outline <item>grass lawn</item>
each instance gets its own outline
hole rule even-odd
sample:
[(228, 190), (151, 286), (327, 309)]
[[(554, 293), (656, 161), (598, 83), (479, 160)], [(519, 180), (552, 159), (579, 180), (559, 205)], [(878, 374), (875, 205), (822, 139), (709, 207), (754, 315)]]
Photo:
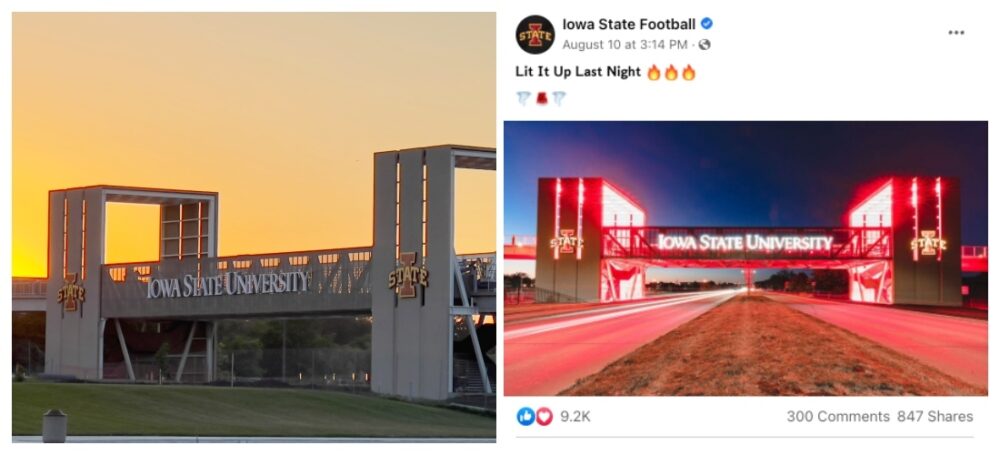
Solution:
[(738, 296), (612, 363), (596, 374), (582, 379), (560, 394), (567, 395), (711, 395), (715, 396), (758, 395), (772, 396), (779, 395), (986, 395), (986, 390), (947, 375), (914, 359), (762, 296)]
[(68, 434), (76, 435), (238, 436), (468, 437), (495, 437), (495, 418), (448, 409), (381, 398), (328, 391), (281, 389), (138, 385), (29, 383), (13, 383), (13, 435), (40, 435), (43, 411), (57, 407), (68, 414)]

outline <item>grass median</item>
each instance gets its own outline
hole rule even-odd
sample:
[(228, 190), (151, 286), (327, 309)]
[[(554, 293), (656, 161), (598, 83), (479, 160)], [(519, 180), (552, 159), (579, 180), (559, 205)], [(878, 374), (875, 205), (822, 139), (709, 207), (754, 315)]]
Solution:
[(985, 395), (986, 391), (945, 374), (914, 359), (762, 296), (738, 296), (612, 363), (599, 372), (580, 380), (560, 395), (595, 396), (701, 395), (718, 396), (840, 395), (859, 396), (893, 395)]
[(138, 385), (27, 383), (14, 383), (12, 393), (14, 435), (40, 435), (43, 411), (57, 407), (68, 414), (68, 434), (73, 435), (235, 436), (398, 437), (495, 437), (495, 418), (450, 409), (371, 396), (319, 390)]

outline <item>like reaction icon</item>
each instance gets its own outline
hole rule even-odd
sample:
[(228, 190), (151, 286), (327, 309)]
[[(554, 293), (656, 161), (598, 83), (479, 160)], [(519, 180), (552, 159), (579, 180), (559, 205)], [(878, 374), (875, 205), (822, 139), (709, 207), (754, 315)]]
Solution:
[(548, 426), (553, 420), (553, 414), (551, 410), (546, 407), (540, 407), (535, 414), (537, 422), (540, 426)]
[(535, 413), (533, 409), (529, 407), (523, 407), (518, 411), (517, 416), (517, 422), (523, 426), (528, 426), (532, 425), (535, 421)]

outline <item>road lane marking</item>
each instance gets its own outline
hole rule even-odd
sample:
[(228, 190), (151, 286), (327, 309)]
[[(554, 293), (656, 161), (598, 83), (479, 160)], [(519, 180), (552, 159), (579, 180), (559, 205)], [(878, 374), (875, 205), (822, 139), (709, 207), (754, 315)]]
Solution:
[(664, 297), (658, 299), (629, 304), (618, 304), (610, 303), (605, 307), (566, 312), (533, 317), (527, 317), (519, 320), (507, 322), (507, 327), (530, 324), (546, 320), (572, 318), (588, 314), (595, 314), (621, 311), (626, 309), (660, 305), (679, 299), (696, 296), (701, 297), (709, 297), (717, 295), (721, 292), (732, 292), (730, 291), (701, 291), (703, 292), (686, 293)]
[(699, 295), (677, 300), (671, 300), (667, 303), (645, 304), (641, 307), (624, 309), (619, 311), (609, 313), (557, 322), (521, 329), (506, 331), (504, 335), (504, 340), (508, 341), (529, 336), (578, 326), (653, 310), (682, 304), (714, 297), (726, 296), (739, 291), (720, 291), (720, 292), (707, 295)]

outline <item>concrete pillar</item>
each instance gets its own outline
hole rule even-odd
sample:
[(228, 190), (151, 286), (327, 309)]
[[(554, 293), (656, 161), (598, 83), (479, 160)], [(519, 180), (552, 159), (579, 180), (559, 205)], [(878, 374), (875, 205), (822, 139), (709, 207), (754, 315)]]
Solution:
[[(100, 369), (101, 360), (100, 285), (104, 247), (103, 228), (104, 214), (103, 193), (98, 187), (53, 191), (49, 193), (49, 254), (48, 287), (46, 305), (46, 373), (74, 375), (80, 378), (95, 380), (102, 377)], [(73, 279), (84, 291), (84, 298), (73, 311), (66, 311), (66, 306), (58, 301), (59, 292)]]
[[(449, 396), (450, 358), (453, 326), (450, 311), (454, 298), (453, 274), (454, 218), (454, 157), (451, 148), (444, 147), (380, 153), (375, 157), (375, 217), (372, 265), (373, 333), (372, 388), (375, 392), (422, 399), (443, 400)], [(398, 236), (400, 254), (414, 253), (416, 267), (426, 267), (428, 274), (428, 287), (417, 286), (415, 297), (404, 297), (388, 286), (388, 275), (402, 263), (397, 253), (397, 200), (399, 221)], [(424, 229), (424, 177), (426, 171), (427, 257), (423, 257)]]

